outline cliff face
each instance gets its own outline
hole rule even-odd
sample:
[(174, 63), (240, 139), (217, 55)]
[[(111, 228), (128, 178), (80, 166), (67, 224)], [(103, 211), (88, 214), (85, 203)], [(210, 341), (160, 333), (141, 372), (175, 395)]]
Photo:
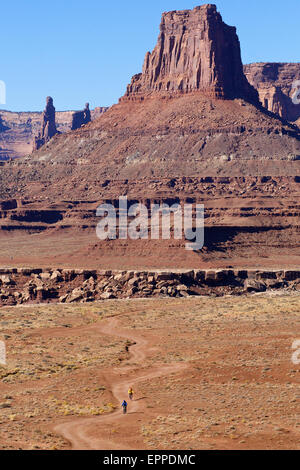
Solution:
[(201, 91), (212, 97), (233, 99), (238, 98), (243, 98), (248, 101), (257, 102), (258, 98), (257, 93), (248, 83), (243, 73), (239, 40), (236, 32), (236, 28), (226, 25), (217, 11), (215, 5), (203, 5), (190, 10), (168, 12), (163, 14), (157, 43), (152, 53), (148, 52), (145, 58), (142, 74), (135, 75), (127, 89), (126, 95), (129, 99), (146, 96), (154, 92), (186, 92)]
[[(0, 160), (6, 160), (10, 158), (14, 158), (24, 156), (30, 154), (33, 149), (33, 139), (38, 133), (41, 127), (43, 118), (43, 113), (39, 112), (13, 112), (0, 110)], [(57, 129), (61, 134), (71, 130), (72, 120), (74, 111), (63, 111), (61, 112), (56, 112), (56, 125)], [(109, 108), (103, 107), (97, 107), (91, 111), (91, 120), (95, 119), (105, 112)]]
[(244, 72), (249, 82), (258, 90), (260, 101), (267, 109), (292, 122), (297, 122), (300, 117), (300, 104), (293, 104), (293, 97), (296, 91), (295, 82), (300, 79), (300, 63), (252, 63), (244, 66)]

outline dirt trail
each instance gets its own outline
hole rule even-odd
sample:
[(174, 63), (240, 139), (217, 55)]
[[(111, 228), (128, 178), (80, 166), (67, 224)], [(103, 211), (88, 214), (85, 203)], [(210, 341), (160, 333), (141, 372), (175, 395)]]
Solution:
[[(102, 322), (88, 327), (89, 331), (93, 330), (97, 333), (125, 338), (135, 343), (130, 348), (131, 357), (126, 366), (121, 366), (114, 368), (111, 372), (111, 377), (109, 386), (117, 402), (121, 404), (124, 398), (127, 398), (128, 385), (134, 386), (139, 382), (149, 379), (164, 376), (182, 370), (189, 366), (183, 363), (163, 364), (158, 364), (147, 371), (143, 370), (143, 362), (149, 354), (154, 348), (149, 347), (149, 342), (141, 333), (120, 327), (120, 322), (117, 317), (110, 317)], [(78, 418), (53, 426), (53, 430), (65, 438), (70, 444), (72, 449), (77, 450), (126, 450), (132, 449), (122, 442), (122, 437), (119, 436), (114, 439), (101, 435), (101, 431), (95, 435), (92, 428), (100, 424), (112, 425), (116, 426), (120, 424), (124, 425), (124, 419), (128, 419), (130, 415), (145, 413), (147, 401), (141, 399), (130, 402), (128, 412), (126, 418), (123, 414), (121, 409), (107, 415), (82, 419)], [(140, 367), (141, 371), (137, 372)]]

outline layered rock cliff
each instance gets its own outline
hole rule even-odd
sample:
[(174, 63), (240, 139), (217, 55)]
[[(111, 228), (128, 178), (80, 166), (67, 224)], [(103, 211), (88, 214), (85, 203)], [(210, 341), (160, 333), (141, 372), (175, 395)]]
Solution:
[(235, 28), (223, 23), (221, 15), (217, 12), (216, 5), (203, 5), (190, 10), (168, 12), (163, 14), (157, 43), (152, 53), (147, 52), (144, 63), (142, 73), (134, 76), (131, 83), (127, 88), (126, 97), (131, 98), (143, 97), (155, 92), (187, 92), (200, 91), (212, 97), (226, 98), (230, 99), (243, 98), (248, 101), (254, 102), (258, 101), (257, 93), (247, 81), (243, 73), (239, 40)]
[(296, 122), (300, 117), (300, 104), (293, 102), (296, 97), (297, 92), (300, 88), (300, 82), (297, 84), (300, 79), (300, 63), (253, 63), (244, 66), (244, 72), (248, 80), (258, 91), (260, 100), (264, 107), (285, 119), (292, 122)]
[[(299, 129), (259, 106), (249, 102), (249, 95), (257, 97), (241, 71), (239, 48), (234, 29), (225, 25), (212, 5), (191, 10), (164, 14), (162, 25), (166, 25), (168, 18), (173, 18), (172, 34), (167, 33), (168, 28), (162, 27), (158, 48), (147, 57), (144, 73), (133, 80), (137, 88), (129, 88), (126, 97), (97, 119), (72, 132), (54, 136), (49, 143), (28, 157), (7, 162), (0, 167), (0, 197), (3, 206), (0, 216), (1, 264), (41, 265), (50, 266), (54, 259), (56, 268), (59, 258), (62, 266), (93, 266), (125, 268), (164, 266), (172, 267), (233, 266), (271, 266), (275, 268), (299, 264), (300, 138)], [(120, 195), (127, 195), (131, 201), (181, 203), (193, 201), (205, 204), (205, 248), (200, 252), (187, 254), (183, 240), (121, 240), (99, 241), (96, 236), (96, 209), (101, 202), (111, 202), (115, 208)], [(175, 87), (179, 76), (183, 84), (182, 89)], [(198, 65), (200, 80), (194, 75)], [(170, 81), (169, 90), (162, 88)], [(198, 47), (193, 47), (198, 36)]]

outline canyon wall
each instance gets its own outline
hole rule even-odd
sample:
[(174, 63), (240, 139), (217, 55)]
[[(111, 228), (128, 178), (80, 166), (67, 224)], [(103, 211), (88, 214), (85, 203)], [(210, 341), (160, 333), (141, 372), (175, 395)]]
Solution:
[[(220, 177), (140, 178), (135, 181), (123, 180), (98, 180), (97, 167), (86, 168), (90, 174), (93, 170), (93, 184), (86, 179), (85, 166), (81, 165), (81, 182), (69, 177), (73, 186), (64, 177), (61, 184), (68, 187), (62, 195), (56, 185), (49, 183), (48, 190), (41, 193), (35, 181), (31, 179), (31, 199), (23, 199), (19, 191), (16, 199), (2, 199), (0, 206), (0, 266), (27, 267), (76, 267), (94, 269), (128, 269), (195, 268), (200, 269), (223, 268), (252, 269), (258, 266), (275, 269), (297, 269), (300, 265), (299, 241), (300, 233), (300, 176), (278, 177)], [(169, 240), (152, 239), (144, 240), (121, 239), (101, 241), (96, 234), (96, 228), (101, 219), (96, 214), (97, 207), (102, 203), (110, 203), (115, 207), (118, 221), (119, 195), (128, 195), (128, 207), (140, 200), (149, 209), (151, 204), (166, 203), (170, 205), (197, 202), (205, 206), (204, 248), (195, 252), (186, 250), (186, 241), (184, 237), (180, 240), (174, 239), (173, 234)], [(53, 174), (56, 167), (52, 166)]]
[(253, 63), (244, 66), (244, 72), (248, 80), (258, 91), (260, 100), (264, 107), (285, 119), (292, 122), (297, 122), (300, 118), (300, 104), (293, 103), (293, 99), (300, 88), (300, 85), (296, 86), (295, 82), (300, 80), (300, 63)]

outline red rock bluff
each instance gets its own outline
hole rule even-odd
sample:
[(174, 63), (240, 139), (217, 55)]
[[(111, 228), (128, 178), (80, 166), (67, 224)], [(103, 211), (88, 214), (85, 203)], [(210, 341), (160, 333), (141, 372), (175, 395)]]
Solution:
[(163, 12), (158, 41), (153, 51), (146, 54), (142, 73), (134, 76), (123, 99), (141, 99), (156, 92), (177, 93), (185, 93), (200, 91), (212, 97), (228, 99), (241, 98), (254, 103), (258, 102), (258, 93), (248, 82), (243, 72), (239, 39), (236, 33), (236, 28), (225, 24), (215, 5), (202, 5), (191, 10)]

